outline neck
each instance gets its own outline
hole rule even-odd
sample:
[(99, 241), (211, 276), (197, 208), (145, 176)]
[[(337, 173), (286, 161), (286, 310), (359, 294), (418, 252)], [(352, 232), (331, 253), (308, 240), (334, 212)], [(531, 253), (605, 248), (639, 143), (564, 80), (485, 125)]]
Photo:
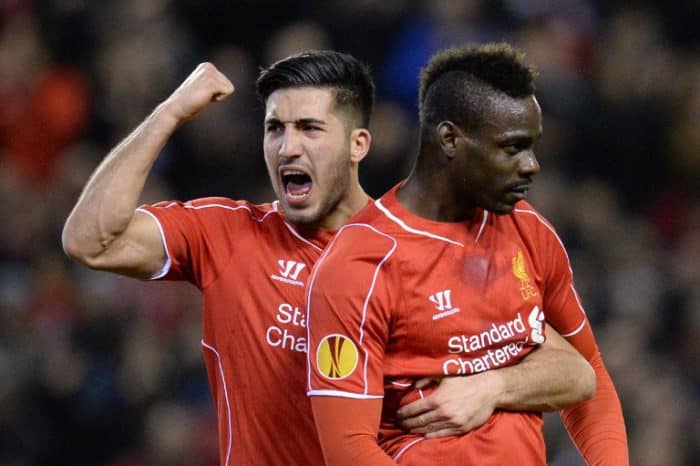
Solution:
[[(441, 165), (434, 161), (437, 157), (426, 157), (425, 154), (420, 154), (413, 170), (406, 181), (397, 192), (397, 199), (409, 212), (429, 220), (440, 222), (459, 222), (472, 219), (476, 210), (474, 206), (466, 203), (463, 195), (451, 185), (450, 178), (445, 176), (449, 169), (448, 165)], [(430, 159), (429, 163), (425, 159)]]
[(361, 186), (356, 171), (351, 177), (348, 191), (333, 209), (313, 227), (328, 230), (336, 230), (342, 227), (353, 216), (365, 207), (369, 201), (369, 197)]

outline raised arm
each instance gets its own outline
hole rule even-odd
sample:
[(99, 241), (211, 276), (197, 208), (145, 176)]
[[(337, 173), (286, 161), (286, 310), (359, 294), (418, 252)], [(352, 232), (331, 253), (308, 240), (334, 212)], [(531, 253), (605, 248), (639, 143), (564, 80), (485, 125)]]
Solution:
[(125, 139), (110, 152), (91, 176), (65, 224), (62, 236), (63, 248), (69, 256), (92, 268), (114, 272), (138, 278), (149, 278), (162, 267), (166, 259), (166, 254), (157, 225), (147, 214), (135, 211), (147, 177), (160, 152), (177, 127), (198, 113), (211, 102), (222, 100), (232, 93), (234, 88), (230, 81), (210, 63), (203, 63)]
[[(426, 397), (415, 401), (401, 408), (397, 413), (403, 427), (414, 433), (424, 434), (429, 438), (464, 434), (480, 426), (487, 421), (496, 409), (519, 411), (551, 411), (558, 410), (591, 397), (595, 393), (596, 379), (593, 369), (581, 354), (552, 328), (547, 326), (545, 342), (518, 364), (473, 375), (443, 378), (436, 389)], [(428, 382), (424, 378), (418, 386)]]

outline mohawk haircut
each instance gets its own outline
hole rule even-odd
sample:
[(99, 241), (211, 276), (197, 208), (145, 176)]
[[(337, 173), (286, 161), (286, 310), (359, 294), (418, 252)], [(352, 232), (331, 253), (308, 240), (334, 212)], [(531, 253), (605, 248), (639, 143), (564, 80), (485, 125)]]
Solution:
[(336, 109), (345, 110), (360, 123), (362, 127), (367, 128), (372, 114), (375, 95), (375, 86), (368, 67), (352, 56), (344, 53), (326, 50), (311, 50), (290, 56), (276, 62), (267, 68), (262, 69), (256, 83), (256, 91), (259, 99), (264, 105), (270, 95), (277, 90), (307, 86), (327, 88), (335, 90), (334, 103)]
[(421, 70), (419, 98), (420, 120), (423, 136), (433, 126), (448, 119), (467, 131), (479, 127), (490, 100), (502, 93), (512, 98), (522, 98), (534, 94), (536, 71), (526, 63), (524, 55), (505, 43), (486, 44), (447, 49), (434, 55), (426, 66)]

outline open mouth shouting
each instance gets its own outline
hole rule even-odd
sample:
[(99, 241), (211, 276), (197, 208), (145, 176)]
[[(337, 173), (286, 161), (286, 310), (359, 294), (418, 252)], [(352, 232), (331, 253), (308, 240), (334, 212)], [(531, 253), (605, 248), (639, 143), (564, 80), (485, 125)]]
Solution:
[(280, 177), (282, 184), (284, 197), (289, 205), (295, 207), (301, 207), (308, 200), (311, 195), (313, 184), (311, 176), (303, 169), (295, 167), (286, 167), (280, 169)]

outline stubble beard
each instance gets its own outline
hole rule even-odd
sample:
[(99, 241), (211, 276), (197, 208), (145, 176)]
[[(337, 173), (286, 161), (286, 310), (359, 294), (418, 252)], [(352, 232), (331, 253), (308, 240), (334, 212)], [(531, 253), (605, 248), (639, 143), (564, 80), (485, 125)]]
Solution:
[[(310, 212), (302, 212), (301, 209), (296, 209), (287, 207), (284, 202), (280, 201), (285, 218), (296, 225), (307, 227), (316, 228), (320, 226), (328, 216), (332, 215), (343, 200), (346, 197), (350, 181), (350, 170), (349, 165), (339, 163), (333, 167), (333, 172), (328, 176), (326, 181), (327, 191), (324, 193), (315, 192), (314, 196), (321, 195), (316, 207), (310, 206), (313, 210)], [(316, 185), (313, 189), (319, 189)], [(281, 195), (277, 197), (281, 200)]]

